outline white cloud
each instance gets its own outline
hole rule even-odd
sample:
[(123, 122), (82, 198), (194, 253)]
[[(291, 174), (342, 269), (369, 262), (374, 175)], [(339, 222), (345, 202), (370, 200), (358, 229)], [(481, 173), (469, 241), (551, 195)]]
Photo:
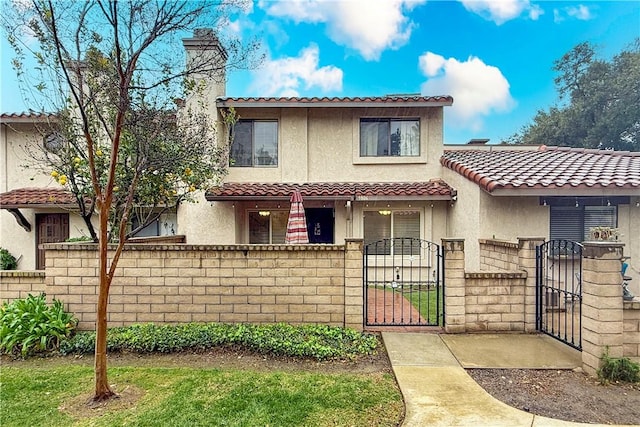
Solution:
[(508, 112), (516, 105), (511, 95), (509, 83), (500, 70), (496, 67), (485, 64), (482, 60), (476, 57), (470, 57), (465, 61), (460, 61), (454, 58), (447, 58), (431, 52), (427, 52), (419, 57), (419, 67), (428, 80), (421, 85), (421, 93), (428, 96), (445, 95), (451, 95), (454, 99), (454, 105), (446, 109), (447, 123), (457, 127), (466, 128), (479, 132), (483, 127), (483, 117), (495, 112)]
[(273, 16), (288, 18), (298, 23), (303, 22), (321, 24), (326, 24), (326, 30), (328, 35), (334, 42), (356, 50), (367, 60), (378, 60), (382, 51), (389, 49), (397, 49), (408, 42), (415, 25), (405, 14), (415, 7), (427, 1), (425, 0), (386, 0), (382, 1), (360, 0), (327, 1), (321, 0), (287, 0), (267, 1), (263, 0), (258, 4), (269, 14)]
[(562, 9), (554, 9), (554, 22), (558, 23), (563, 21), (569, 18), (573, 18), (579, 20), (590, 20), (594, 18), (592, 11), (589, 7), (582, 4), (578, 4), (580, 5), (566, 7)]
[(530, 19), (537, 20), (544, 12), (538, 5), (531, 5), (529, 0), (459, 0), (467, 10), (477, 14), (488, 20), (494, 21), (498, 26), (508, 21), (519, 17), (523, 12), (527, 11)]
[(335, 66), (319, 67), (319, 49), (317, 45), (312, 44), (301, 50), (298, 57), (288, 57), (272, 60), (267, 60), (263, 67), (253, 72), (255, 79), (251, 90), (264, 96), (285, 96), (290, 97), (299, 96), (301, 89), (307, 90), (318, 88), (321, 92), (342, 91), (343, 71)]

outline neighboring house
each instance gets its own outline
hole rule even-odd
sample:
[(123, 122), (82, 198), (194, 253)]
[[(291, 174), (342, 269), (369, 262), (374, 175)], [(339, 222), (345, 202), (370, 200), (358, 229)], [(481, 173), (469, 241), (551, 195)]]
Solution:
[[(630, 153), (545, 147), (474, 145), (445, 147), (443, 143), (443, 110), (454, 101), (450, 96), (399, 95), (339, 98), (227, 98), (224, 84), (215, 83), (208, 94), (213, 114), (233, 107), (241, 118), (234, 128), (235, 138), (230, 151), (230, 168), (223, 184), (200, 195), (200, 203), (181, 205), (171, 223), (174, 232), (185, 235), (188, 244), (284, 244), (290, 196), (295, 189), (303, 195), (310, 243), (343, 244), (346, 238), (364, 238), (365, 244), (382, 238), (413, 237), (438, 243), (445, 237), (464, 237), (467, 267), (479, 269), (479, 239), (494, 238), (514, 241), (518, 237), (586, 239), (590, 226), (601, 225), (619, 227), (627, 254), (633, 257), (631, 275), (638, 295), (640, 259), (640, 153)], [(32, 116), (2, 115), (3, 178), (0, 199), (2, 232), (0, 245), (23, 257), (19, 269), (36, 268), (37, 225), (26, 232), (11, 214), (18, 210), (29, 224), (36, 224), (39, 213), (68, 213), (57, 184), (43, 175), (30, 182), (32, 171), (20, 169), (21, 160), (14, 153), (23, 137), (17, 130), (27, 131)], [(219, 44), (204, 41), (202, 33), (184, 42), (191, 55), (203, 44), (208, 49), (219, 49)], [(45, 199), (34, 210), (35, 191), (23, 188), (52, 186), (59, 192), (52, 200), (45, 191)], [(82, 225), (71, 215), (68, 235), (82, 235)], [(162, 225), (148, 234), (163, 234)]]

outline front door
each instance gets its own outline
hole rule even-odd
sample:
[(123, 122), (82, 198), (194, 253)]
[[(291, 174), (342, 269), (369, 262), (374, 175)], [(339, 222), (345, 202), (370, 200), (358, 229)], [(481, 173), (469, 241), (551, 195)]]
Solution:
[(334, 212), (332, 208), (305, 208), (305, 215), (307, 220), (307, 224), (309, 243), (321, 243), (330, 244), (334, 243)]
[(53, 243), (62, 242), (69, 238), (69, 217), (68, 213), (58, 213), (54, 214), (36, 214), (36, 239), (37, 243), (36, 254), (36, 268), (39, 270), (45, 270), (45, 251), (39, 248), (39, 245), (45, 243)]

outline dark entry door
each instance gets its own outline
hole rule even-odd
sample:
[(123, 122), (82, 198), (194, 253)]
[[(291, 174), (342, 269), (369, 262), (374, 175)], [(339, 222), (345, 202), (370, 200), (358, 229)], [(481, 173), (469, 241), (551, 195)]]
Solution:
[(39, 245), (43, 243), (53, 243), (65, 241), (69, 236), (69, 215), (66, 213), (58, 213), (54, 214), (36, 214), (36, 225), (37, 223), (36, 234), (37, 245), (36, 252), (36, 268), (42, 271), (45, 267), (45, 250), (39, 249)]
[(334, 243), (334, 212), (332, 208), (305, 208), (305, 215), (307, 220), (307, 224), (309, 243), (325, 243), (330, 244)]

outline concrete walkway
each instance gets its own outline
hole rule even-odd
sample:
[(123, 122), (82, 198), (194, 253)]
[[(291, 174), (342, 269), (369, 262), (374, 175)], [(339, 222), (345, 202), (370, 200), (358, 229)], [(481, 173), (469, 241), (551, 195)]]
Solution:
[(397, 380), (404, 398), (406, 411), (403, 427), (448, 426), (517, 426), (529, 427), (586, 425), (547, 418), (522, 411), (506, 405), (485, 392), (466, 372), (464, 368), (545, 368), (570, 369), (580, 365), (580, 353), (547, 336), (506, 334), (440, 335), (436, 334), (383, 332), (382, 336)]

